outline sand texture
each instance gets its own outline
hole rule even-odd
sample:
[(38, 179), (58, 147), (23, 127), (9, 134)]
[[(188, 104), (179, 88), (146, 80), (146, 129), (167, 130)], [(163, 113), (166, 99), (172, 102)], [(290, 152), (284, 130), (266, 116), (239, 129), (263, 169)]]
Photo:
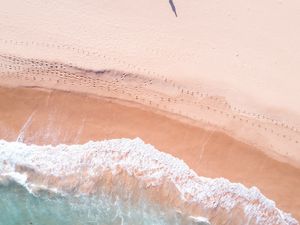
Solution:
[(14, 87), (38, 87), (91, 94), (138, 103), (151, 107), (162, 112), (167, 112), (180, 119), (178, 116), (184, 117), (189, 120), (193, 124), (197, 123), (208, 128), (226, 132), (231, 135), (247, 143), (258, 147), (272, 157), (284, 162), (287, 162), (297, 167), (300, 165), (300, 132), (297, 127), (288, 124), (260, 114), (255, 114), (236, 107), (228, 102), (224, 96), (210, 95), (197, 89), (167, 79), (148, 77), (148, 76), (113, 70), (90, 70), (79, 68), (75, 66), (41, 60), (20, 58), (9, 55), (1, 55), (0, 60), (3, 69), (0, 75), (2, 85)]

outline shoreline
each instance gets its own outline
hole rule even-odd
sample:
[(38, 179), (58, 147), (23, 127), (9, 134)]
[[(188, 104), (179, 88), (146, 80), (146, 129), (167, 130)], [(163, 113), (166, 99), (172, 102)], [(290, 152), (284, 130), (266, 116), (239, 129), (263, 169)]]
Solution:
[[(0, 137), (10, 141), (15, 141), (21, 136), (23, 142), (27, 143), (56, 145), (61, 143), (70, 144), (81, 144), (91, 140), (101, 140), (126, 137), (130, 138), (141, 137), (145, 142), (153, 145), (159, 149), (185, 161), (199, 175), (213, 178), (224, 177), (233, 182), (241, 183), (248, 187), (257, 186), (265, 196), (276, 201), (278, 207), (292, 213), (296, 218), (300, 218), (299, 209), (297, 205), (297, 188), (300, 184), (300, 170), (287, 164), (275, 160), (264, 154), (261, 150), (237, 140), (222, 132), (209, 129), (203, 129), (196, 124), (192, 124), (181, 121), (153, 111), (148, 107), (126, 102), (120, 100), (116, 101), (98, 96), (72, 92), (46, 89), (28, 88), (14, 88), (0, 87), (0, 102), (3, 107), (0, 111), (1, 121)], [(278, 177), (282, 179), (278, 184)]]
[(291, 215), (278, 209), (273, 201), (268, 199), (255, 187), (248, 189), (242, 184), (232, 183), (223, 178), (215, 179), (206, 178), (198, 175), (179, 159), (156, 149), (150, 144), (145, 144), (139, 137), (133, 140), (124, 138), (97, 142), (89, 142), (82, 145), (66, 145), (48, 146), (28, 145), (21, 143), (0, 141), (1, 151), (0, 163), (5, 166), (0, 170), (0, 175), (4, 174), (4, 179), (20, 180), (24, 187), (28, 186), (28, 192), (33, 188), (44, 187), (71, 194), (95, 195), (108, 193), (123, 199), (129, 198), (129, 203), (138, 204), (140, 198), (145, 199), (151, 203), (159, 204), (162, 210), (178, 211), (192, 219), (205, 216), (212, 224), (220, 224), (226, 222), (232, 224), (283, 224), (295, 225), (299, 223)]

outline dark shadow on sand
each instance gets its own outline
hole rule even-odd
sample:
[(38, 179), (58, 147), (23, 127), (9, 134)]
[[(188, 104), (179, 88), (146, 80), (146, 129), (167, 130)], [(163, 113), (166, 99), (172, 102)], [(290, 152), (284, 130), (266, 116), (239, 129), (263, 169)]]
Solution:
[(174, 12), (174, 13), (177, 18), (177, 13), (176, 8), (174, 4), (173, 0), (169, 0), (169, 3), (171, 7), (173, 12)]

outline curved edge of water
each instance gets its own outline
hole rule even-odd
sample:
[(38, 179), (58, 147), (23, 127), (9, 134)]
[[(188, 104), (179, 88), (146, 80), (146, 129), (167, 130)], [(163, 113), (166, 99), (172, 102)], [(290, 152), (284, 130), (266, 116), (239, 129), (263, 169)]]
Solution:
[[(170, 155), (159, 151), (149, 144), (145, 144), (140, 138), (134, 139), (118, 139), (95, 142), (91, 141), (82, 145), (67, 145), (61, 144), (56, 146), (46, 145), (48, 146), (27, 145), (23, 143), (0, 140), (0, 181), (4, 182), (8, 179), (12, 179), (24, 186), (31, 192), (40, 188), (62, 193), (70, 191), (66, 186), (66, 180), (70, 180), (67, 184), (72, 184), (72, 191), (78, 194), (83, 193), (88, 194), (93, 192), (94, 185), (87, 187), (84, 181), (94, 182), (95, 178), (106, 176), (108, 171), (112, 176), (116, 176), (125, 171), (129, 177), (133, 177), (143, 184), (143, 188), (169, 188), (173, 185), (179, 198), (176, 205), (193, 206), (186, 209), (195, 220), (205, 217), (212, 221), (219, 221), (216, 217), (229, 218), (228, 222), (244, 221), (240, 224), (278, 224), (295, 225), (299, 223), (290, 215), (278, 209), (273, 201), (266, 198), (256, 187), (248, 188), (241, 184), (233, 183), (223, 178), (212, 179), (199, 176), (181, 160)], [(55, 177), (53, 183), (48, 180)], [(170, 189), (166, 198), (170, 198)]]

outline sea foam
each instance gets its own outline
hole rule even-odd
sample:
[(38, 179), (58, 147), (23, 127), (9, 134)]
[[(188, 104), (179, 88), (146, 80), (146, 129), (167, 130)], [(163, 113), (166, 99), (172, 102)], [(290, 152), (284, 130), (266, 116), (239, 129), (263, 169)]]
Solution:
[(34, 194), (39, 189), (68, 194), (92, 196), (101, 193), (111, 193), (122, 198), (123, 193), (132, 198), (133, 202), (142, 197), (155, 204), (161, 204), (163, 208), (172, 208), (178, 213), (188, 215), (194, 224), (208, 224), (208, 220), (213, 224), (282, 224), (295, 225), (299, 223), (291, 215), (283, 212), (277, 208), (274, 202), (264, 197), (256, 187), (247, 188), (240, 184), (232, 183), (222, 178), (212, 179), (199, 176), (181, 160), (170, 155), (156, 150), (153, 146), (146, 144), (140, 139), (119, 139), (96, 142), (91, 142), (81, 145), (67, 145), (47, 146), (27, 145), (23, 143), (0, 141), (0, 179), (4, 184), (6, 179), (12, 179), (25, 187)]

